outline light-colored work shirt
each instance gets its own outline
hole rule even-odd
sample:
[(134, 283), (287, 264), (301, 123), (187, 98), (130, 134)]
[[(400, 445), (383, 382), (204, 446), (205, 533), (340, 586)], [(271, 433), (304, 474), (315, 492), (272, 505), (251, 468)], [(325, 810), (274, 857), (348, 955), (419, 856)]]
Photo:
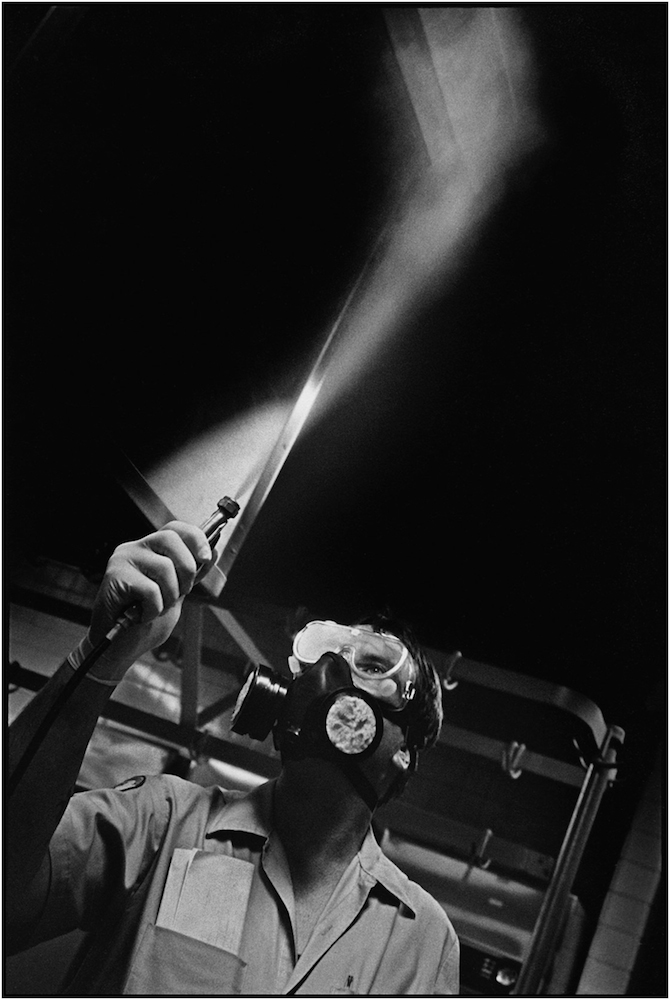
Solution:
[[(166, 774), (160, 777), (131, 779), (116, 789), (75, 794), (51, 842), (52, 878), (48, 900), (35, 935), (35, 941), (78, 927), (91, 931), (88, 949), (66, 993), (73, 995), (357, 995), (450, 995), (458, 993), (458, 939), (442, 907), (384, 856), (371, 830), (339, 881), (300, 956), (295, 953), (296, 917), (290, 874), (280, 840), (271, 827), (273, 782), (264, 783), (248, 795), (201, 787)], [(188, 895), (197, 887), (196, 904)]]

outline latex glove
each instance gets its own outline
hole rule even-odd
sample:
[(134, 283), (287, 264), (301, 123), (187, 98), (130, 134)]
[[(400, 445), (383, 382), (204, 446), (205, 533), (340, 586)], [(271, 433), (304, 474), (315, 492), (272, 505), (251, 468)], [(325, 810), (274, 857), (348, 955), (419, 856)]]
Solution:
[(161, 529), (140, 539), (121, 544), (114, 551), (108, 562), (105, 574), (95, 599), (88, 639), (93, 647), (102, 640), (119, 616), (132, 604), (140, 604), (142, 613), (139, 623), (132, 625), (114, 639), (109, 648), (93, 667), (91, 674), (109, 680), (120, 680), (127, 669), (145, 652), (162, 644), (172, 632), (179, 618), (184, 596), (190, 592), (198, 578), (210, 568), (216, 558), (203, 531), (196, 526), (180, 521), (171, 521)]

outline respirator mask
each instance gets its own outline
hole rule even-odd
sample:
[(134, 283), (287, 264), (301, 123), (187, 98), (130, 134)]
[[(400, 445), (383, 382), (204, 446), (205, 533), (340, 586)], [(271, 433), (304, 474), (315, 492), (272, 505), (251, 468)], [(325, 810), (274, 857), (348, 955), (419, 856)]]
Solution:
[(377, 804), (376, 795), (356, 765), (376, 751), (383, 734), (383, 716), (388, 717), (406, 731), (408, 727), (408, 708), (416, 692), (417, 668), (407, 648), (396, 636), (383, 632), (376, 632), (368, 625), (347, 626), (328, 621), (312, 621), (295, 636), (289, 664), (293, 677), (290, 681), (264, 665), (257, 666), (248, 677), (238, 697), (231, 723), (233, 731), (263, 741), (273, 730), (275, 746), (286, 759), (317, 756), (334, 761), (345, 770), (359, 792), (372, 809)]

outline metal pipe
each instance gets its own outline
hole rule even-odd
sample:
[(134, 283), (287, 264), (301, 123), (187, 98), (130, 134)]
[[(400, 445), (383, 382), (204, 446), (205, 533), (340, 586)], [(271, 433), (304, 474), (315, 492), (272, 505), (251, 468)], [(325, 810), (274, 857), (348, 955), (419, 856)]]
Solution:
[(543, 978), (546, 974), (564, 916), (568, 899), (581, 859), (604, 793), (616, 766), (616, 753), (610, 742), (615, 739), (622, 744), (625, 736), (624, 731), (613, 725), (608, 730), (601, 748), (600, 756), (590, 764), (558, 857), (552, 879), (549, 885), (535, 926), (528, 953), (512, 995), (521, 996), (538, 996)]

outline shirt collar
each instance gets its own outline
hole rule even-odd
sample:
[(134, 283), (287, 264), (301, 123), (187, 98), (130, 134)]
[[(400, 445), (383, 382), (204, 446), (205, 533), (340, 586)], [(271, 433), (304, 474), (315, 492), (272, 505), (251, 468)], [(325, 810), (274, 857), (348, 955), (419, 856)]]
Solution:
[(359, 852), (359, 859), (362, 869), (372, 878), (398, 899), (415, 914), (416, 910), (409, 889), (409, 879), (399, 868), (384, 855), (377, 841), (371, 828), (369, 828)]
[[(251, 834), (267, 840), (272, 830), (272, 804), (276, 779), (272, 779), (258, 786), (248, 793), (239, 793), (239, 797), (233, 797), (227, 792), (227, 801), (214, 814), (207, 825), (207, 836), (214, 836), (220, 833), (232, 831)], [(361, 868), (374, 883), (379, 883), (413, 912), (416, 913), (409, 889), (409, 879), (383, 853), (370, 827), (359, 850), (358, 857)]]
[(212, 836), (225, 831), (232, 831), (253, 834), (266, 840), (269, 836), (272, 828), (272, 802), (276, 778), (263, 783), (248, 793), (225, 792), (226, 801), (212, 816), (208, 822), (206, 836)]

